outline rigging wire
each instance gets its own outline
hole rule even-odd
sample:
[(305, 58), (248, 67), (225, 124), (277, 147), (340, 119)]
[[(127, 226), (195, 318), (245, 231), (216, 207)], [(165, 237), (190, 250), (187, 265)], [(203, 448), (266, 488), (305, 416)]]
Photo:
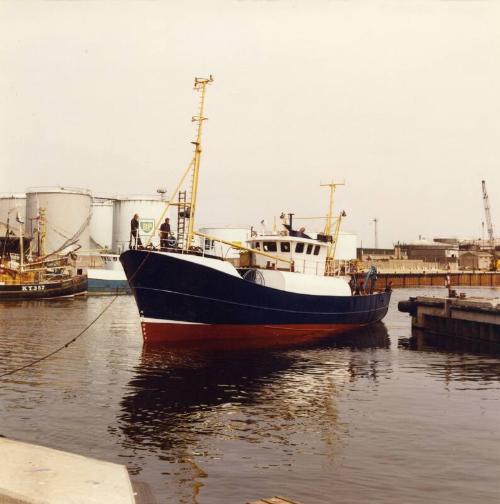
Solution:
[(101, 317), (111, 306), (116, 300), (119, 296), (115, 296), (101, 312), (79, 333), (70, 340), (63, 345), (59, 347), (51, 352), (35, 360), (24, 365), (4, 373), (0, 374), (0, 379), (14, 374), (18, 372), (33, 366), (38, 363), (47, 359), (58, 353), (76, 341), (94, 325)]

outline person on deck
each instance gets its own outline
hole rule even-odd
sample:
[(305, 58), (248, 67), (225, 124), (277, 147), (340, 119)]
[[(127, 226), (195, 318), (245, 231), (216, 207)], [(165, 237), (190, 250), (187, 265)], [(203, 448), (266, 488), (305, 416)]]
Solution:
[(129, 245), (129, 249), (142, 247), (142, 244), (139, 233), (139, 216), (136, 212), (133, 217), (131, 221), (130, 238)]
[(357, 285), (355, 289), (355, 295), (364, 295), (364, 282), (365, 281), (361, 280), (360, 281)]
[(164, 222), (161, 224), (159, 233), (160, 239), (160, 249), (164, 249), (168, 247), (168, 239), (171, 235), (171, 230), (169, 220), (169, 218), (166, 218)]

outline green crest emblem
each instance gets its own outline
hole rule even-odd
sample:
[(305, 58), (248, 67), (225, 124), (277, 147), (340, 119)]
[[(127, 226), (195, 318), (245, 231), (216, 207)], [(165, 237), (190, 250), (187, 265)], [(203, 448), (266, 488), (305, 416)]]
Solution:
[(152, 219), (140, 219), (140, 228), (143, 234), (149, 234), (153, 231), (154, 227), (154, 220)]

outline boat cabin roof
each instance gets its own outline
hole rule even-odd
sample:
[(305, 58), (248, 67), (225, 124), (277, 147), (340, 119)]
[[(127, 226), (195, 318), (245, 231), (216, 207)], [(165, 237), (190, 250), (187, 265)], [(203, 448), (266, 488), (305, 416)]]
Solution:
[(324, 242), (314, 239), (296, 236), (282, 235), (259, 235), (251, 237), (246, 241), (252, 242), (259, 241), (263, 241), (296, 242), (302, 242), (306, 243), (317, 244), (327, 246), (328, 244)]

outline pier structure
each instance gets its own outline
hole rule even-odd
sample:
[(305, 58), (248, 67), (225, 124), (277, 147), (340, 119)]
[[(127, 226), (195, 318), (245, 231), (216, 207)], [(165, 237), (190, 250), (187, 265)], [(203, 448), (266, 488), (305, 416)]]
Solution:
[(0, 504), (38, 504), (42, 503), (59, 504), (88, 504), (95, 503), (118, 504), (137, 504), (147, 502), (136, 498), (143, 492), (134, 491), (125, 466), (89, 458), (36, 445), (0, 438), (0, 458), (2, 462), (0, 470)]
[(412, 328), (434, 333), (443, 334), (465, 339), (500, 344), (500, 298), (491, 298), (493, 299), (475, 297), (467, 298), (463, 295), (459, 297), (432, 297), (424, 296), (412, 297), (407, 301), (401, 301), (398, 305), (399, 311), (409, 313), (412, 318)]
[[(500, 272), (449, 272), (444, 271), (438, 272), (403, 273), (401, 272), (387, 273), (378, 273), (377, 278), (377, 288), (384, 289), (389, 287), (394, 288), (436, 287), (444, 287), (446, 282), (449, 280), (451, 286), (474, 287), (500, 287)], [(363, 279), (365, 275), (364, 271), (363, 273), (358, 273), (358, 279)]]

